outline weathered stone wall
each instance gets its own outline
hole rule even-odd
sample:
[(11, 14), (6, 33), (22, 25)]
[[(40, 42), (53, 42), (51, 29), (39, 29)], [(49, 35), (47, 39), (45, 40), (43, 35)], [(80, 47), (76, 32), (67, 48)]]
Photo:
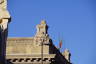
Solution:
[(67, 50), (65, 54), (64, 52), (65, 55), (61, 55), (63, 54), (58, 50), (60, 49), (57, 49), (54, 45), (52, 41), (49, 37), (47, 31), (48, 27), (47, 29), (47, 25), (45, 21), (42, 21), (41, 24), (37, 25), (37, 32), (35, 36), (34, 37), (22, 38), (8, 38), (7, 43), (6, 54), (6, 58), (10, 63), (8, 64), (42, 64), (43, 61), (43, 64), (71, 64), (69, 60), (70, 56), (69, 58), (69, 53)]
[[(16, 38), (18, 39), (14, 38), (8, 38), (7, 43), (6, 54), (30, 54), (28, 55), (33, 54), (41, 54), (42, 52), (41, 53), (42, 46), (40, 45), (35, 44), (35, 43), (33, 38)], [(43, 45), (43, 52), (45, 54), (49, 54), (49, 46), (47, 45)]]

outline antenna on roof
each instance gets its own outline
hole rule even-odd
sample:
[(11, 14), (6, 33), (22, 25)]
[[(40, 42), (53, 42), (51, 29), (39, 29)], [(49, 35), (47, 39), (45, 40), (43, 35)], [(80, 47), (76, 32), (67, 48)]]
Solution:
[(64, 42), (63, 34), (60, 34), (59, 32), (59, 49), (62, 53), (66, 48), (65, 41)]
[(59, 32), (59, 49), (61, 52), (62, 44), (61, 34)]

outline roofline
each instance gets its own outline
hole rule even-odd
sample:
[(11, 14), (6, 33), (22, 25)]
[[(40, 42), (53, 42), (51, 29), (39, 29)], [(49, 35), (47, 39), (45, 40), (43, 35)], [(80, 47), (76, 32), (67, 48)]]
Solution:
[(29, 39), (29, 40), (34, 38), (32, 37), (8, 37), (7, 40), (14, 40), (21, 39), (19, 40), (23, 39), (26, 40), (24, 39)]

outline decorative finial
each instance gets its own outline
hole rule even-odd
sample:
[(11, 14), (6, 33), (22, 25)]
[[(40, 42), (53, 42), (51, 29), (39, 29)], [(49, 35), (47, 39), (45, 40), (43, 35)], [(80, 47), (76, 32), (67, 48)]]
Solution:
[(64, 54), (65, 59), (69, 62), (70, 62), (70, 57), (71, 55), (68, 49), (65, 49)]
[(42, 19), (41, 24), (46, 24), (46, 22), (47, 21), (43, 20)]
[(66, 48), (65, 51), (68, 52), (69, 52), (69, 49)]

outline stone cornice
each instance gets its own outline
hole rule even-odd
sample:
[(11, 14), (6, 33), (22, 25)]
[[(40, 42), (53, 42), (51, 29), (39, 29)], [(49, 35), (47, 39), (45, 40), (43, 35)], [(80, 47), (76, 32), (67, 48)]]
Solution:
[(7, 41), (14, 40), (32, 40), (34, 38), (32, 37), (9, 37), (8, 36)]
[[(12, 55), (6, 55), (6, 58), (11, 58), (9, 59), (14, 58), (41, 58), (41, 54), (37, 54), (36, 56), (36, 54), (32, 55), (25, 55), (27, 54), (22, 55), (18, 55), (14, 54), (16, 55), (12, 54), (14, 55), (10, 54)], [(43, 58), (54, 58), (56, 54), (45, 54), (44, 53)]]

